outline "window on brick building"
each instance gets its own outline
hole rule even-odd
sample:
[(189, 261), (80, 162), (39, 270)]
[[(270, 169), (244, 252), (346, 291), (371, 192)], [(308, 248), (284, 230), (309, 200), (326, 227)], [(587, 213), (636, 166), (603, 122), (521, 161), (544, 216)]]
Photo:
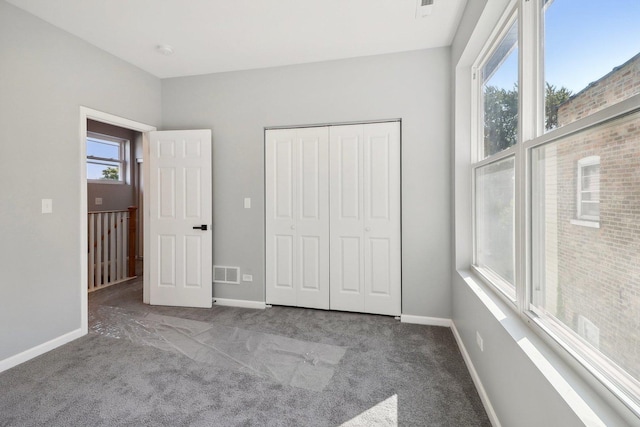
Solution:
[(576, 179), (577, 195), (577, 219), (596, 222), (599, 221), (600, 209), (600, 156), (590, 156), (580, 159), (577, 163), (577, 175)]

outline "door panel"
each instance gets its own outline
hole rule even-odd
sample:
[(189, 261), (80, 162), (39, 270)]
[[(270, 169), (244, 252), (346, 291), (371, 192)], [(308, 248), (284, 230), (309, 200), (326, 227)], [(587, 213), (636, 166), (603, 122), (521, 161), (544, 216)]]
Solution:
[(314, 291), (320, 290), (320, 267), (319, 263), (320, 257), (320, 238), (317, 236), (301, 236), (300, 240), (301, 246), (300, 269), (300, 284), (301, 290)]
[(296, 262), (297, 306), (313, 308), (329, 309), (329, 217), (328, 206), (329, 202), (328, 189), (328, 130), (324, 128), (302, 128), (295, 130), (295, 135), (297, 159), (296, 166), (297, 184), (296, 225), (296, 246), (297, 258)]
[(336, 126), (330, 127), (331, 185), (331, 243), (331, 308), (335, 309), (393, 315), (400, 315), (401, 270), (400, 223), (400, 135), (399, 122), (358, 125)]
[[(328, 266), (328, 132), (326, 128), (306, 128), (302, 129), (270, 130), (266, 131), (266, 252), (266, 299), (267, 303), (329, 309)], [(275, 248), (272, 242), (289, 236), (287, 250), (281, 249), (279, 244)]]
[(201, 275), (202, 266), (200, 265), (202, 258), (202, 236), (184, 236), (184, 262), (185, 268), (184, 272), (185, 276), (184, 281), (186, 287), (200, 287), (202, 282)]
[(363, 218), (363, 182), (363, 125), (330, 126), (330, 263), (331, 267), (330, 276), (330, 305), (331, 309), (364, 312), (364, 266), (362, 262)]
[(265, 202), (266, 222), (266, 302), (272, 304), (295, 305), (297, 300), (294, 284), (295, 251), (294, 246), (294, 241), (296, 233), (294, 212), (295, 202), (295, 172), (294, 167), (295, 151), (295, 132), (288, 130), (266, 132), (265, 160), (266, 198)]
[[(148, 188), (150, 195), (149, 220), (150, 240), (150, 304), (157, 305), (200, 307), (212, 307), (212, 293), (211, 174), (211, 130), (194, 130), (190, 131), (167, 131), (150, 133), (150, 182)], [(192, 229), (203, 224), (208, 226), (208, 230)]]
[(400, 210), (400, 135), (399, 122), (369, 124), (364, 127), (364, 167), (366, 179), (364, 184), (365, 192), (364, 228), (365, 308), (365, 312), (393, 315), (399, 315), (401, 311), (401, 251)]
[(202, 215), (201, 210), (201, 201), (200, 194), (202, 193), (201, 182), (201, 171), (197, 168), (184, 168), (184, 195), (185, 199), (184, 208), (185, 209), (184, 216), (185, 218), (194, 219), (198, 219)]
[(159, 286), (176, 288), (176, 247), (175, 236), (171, 235), (158, 235), (159, 247), (159, 265), (160, 275)]

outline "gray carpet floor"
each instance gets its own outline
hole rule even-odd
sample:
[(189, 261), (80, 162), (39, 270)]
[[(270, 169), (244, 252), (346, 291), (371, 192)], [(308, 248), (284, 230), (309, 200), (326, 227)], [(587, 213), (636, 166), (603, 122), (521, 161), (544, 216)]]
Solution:
[(390, 317), (285, 307), (256, 310), (216, 306), (211, 309), (191, 309), (147, 306), (142, 303), (142, 286), (140, 281), (118, 285), (92, 293), (90, 297), (90, 312), (102, 307), (117, 307), (128, 312), (151, 313), (205, 322), (303, 341), (342, 347), (346, 349), (329, 382), (321, 392), (284, 384), (234, 369), (225, 369), (193, 360), (189, 357), (125, 339), (119, 339), (94, 331), (86, 336), (0, 374), (0, 426), (304, 426), (491, 426), (450, 330), (446, 328), (404, 324)]

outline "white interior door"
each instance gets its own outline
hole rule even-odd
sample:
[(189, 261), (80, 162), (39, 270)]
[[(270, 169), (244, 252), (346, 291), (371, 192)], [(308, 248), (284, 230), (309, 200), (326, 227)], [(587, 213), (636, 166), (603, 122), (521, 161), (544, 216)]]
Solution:
[(149, 248), (144, 257), (150, 257), (149, 264), (150, 288), (150, 304), (161, 305), (210, 308), (212, 304), (212, 235), (211, 130), (186, 130), (150, 132), (149, 174), (150, 178), (146, 189), (149, 193)]
[(401, 237), (400, 160), (400, 122), (383, 123), (368, 124), (363, 127), (364, 157), (363, 168), (364, 176), (363, 183), (364, 195), (363, 199), (364, 227), (364, 272), (365, 312), (378, 314), (401, 315)]
[(332, 309), (394, 315), (399, 315), (401, 310), (401, 244), (400, 219), (400, 122), (334, 126), (330, 128), (330, 208), (330, 245), (331, 283), (330, 305)]
[(268, 130), (266, 136), (266, 303), (329, 309), (329, 226), (328, 197), (328, 129), (324, 128), (311, 128)]

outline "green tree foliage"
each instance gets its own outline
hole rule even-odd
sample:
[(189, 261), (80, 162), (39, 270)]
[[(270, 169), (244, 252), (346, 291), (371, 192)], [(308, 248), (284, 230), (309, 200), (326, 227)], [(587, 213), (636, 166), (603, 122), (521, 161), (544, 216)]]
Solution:
[(108, 167), (102, 171), (102, 175), (103, 175), (101, 179), (108, 180), (119, 180), (119, 172), (118, 168), (112, 167)]
[(546, 83), (545, 100), (545, 129), (550, 130), (556, 128), (558, 125), (558, 107), (570, 98), (572, 94), (571, 91), (564, 87), (558, 89), (553, 85)]
[(516, 85), (513, 90), (508, 90), (492, 86), (486, 86), (484, 93), (484, 149), (485, 155), (493, 154), (503, 150), (513, 145), (517, 142), (518, 115), (518, 90)]
[[(486, 85), (484, 92), (484, 155), (490, 155), (503, 150), (517, 143), (518, 115), (518, 90), (517, 85), (511, 90)], [(547, 82), (545, 94), (545, 128), (549, 130), (558, 127), (558, 106), (569, 99), (572, 94), (570, 90), (564, 87), (559, 88)]]

